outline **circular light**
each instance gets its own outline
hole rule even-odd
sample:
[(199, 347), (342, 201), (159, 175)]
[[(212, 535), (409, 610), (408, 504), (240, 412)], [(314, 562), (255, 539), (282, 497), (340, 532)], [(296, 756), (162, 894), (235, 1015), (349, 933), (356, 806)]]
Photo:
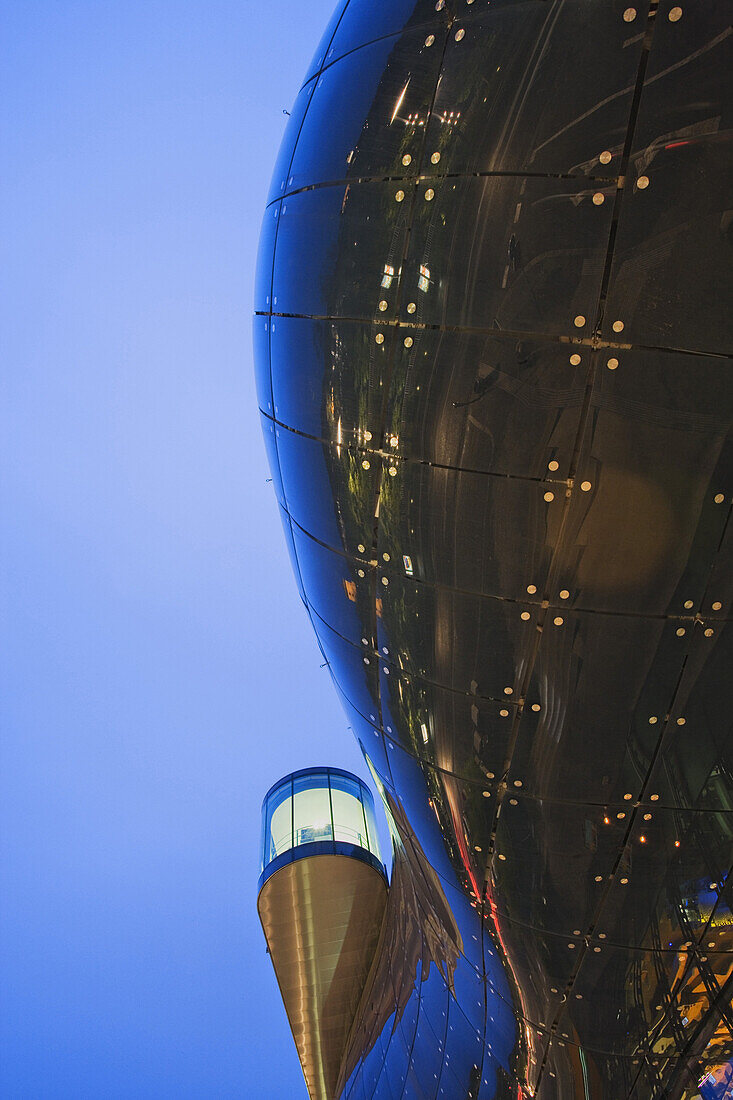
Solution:
[(390, 580), (386, 577), (381, 577), (381, 582), (384, 586), (388, 586)]
[(717, 504), (723, 503), (724, 499), (725, 499), (724, 494), (720, 493), (719, 493), (714, 496), (714, 502)]
[(524, 612), (521, 612), (520, 617), (522, 620), (526, 621), (530, 619), (530, 613), (526, 611), (522, 611)]
[(624, 322), (620, 320), (613, 321), (612, 327), (613, 331), (619, 333), (623, 331), (624, 327)]
[(434, 43), (435, 39), (434, 35), (430, 35), (426, 38), (425, 43), (425, 47), (429, 47)]
[(564, 621), (564, 620), (561, 616), (557, 616), (553, 619), (554, 625), (559, 626), (563, 625)]
[(669, 13), (668, 18), (670, 22), (676, 22), (680, 20), (682, 16), (682, 8), (678, 6), (672, 7)]
[(410, 348), (413, 344), (413, 338), (409, 336), (404, 339), (404, 345), (406, 348)]
[(619, 362), (617, 358), (613, 357), (607, 361), (607, 365), (608, 369), (613, 370), (617, 369)]
[(540, 704), (536, 703), (531, 705), (531, 710), (534, 712), (538, 712), (542, 709), (541, 708)]
[(436, 164), (441, 160), (441, 154), (439, 151), (435, 151), (431, 156), (431, 163)]
[(434, 197), (434, 191), (432, 188), (428, 188), (425, 193), (424, 197), (426, 201), (431, 201)]
[(570, 594), (568, 590), (564, 589), (562, 590), (561, 590), (559, 594), (561, 599), (564, 599), (562, 600), (568, 599)]
[(592, 202), (596, 205), (601, 205), (605, 201), (605, 197), (602, 192), (598, 192), (593, 195)]
[(507, 717), (509, 714), (509, 710), (502, 708), (499, 713), (501, 717)]
[(612, 155), (610, 151), (604, 150), (599, 157), (600, 163), (604, 164), (608, 164), (612, 159)]
[(402, 163), (404, 166), (408, 166), (411, 162), (411, 158), (412, 159), (410, 154), (405, 154), (402, 158)]
[(643, 175), (638, 178), (637, 183), (637, 188), (641, 190), (646, 189), (649, 185), (649, 179), (647, 175)]
[(510, 686), (508, 686), (504, 688), (504, 694), (509, 695), (513, 694), (513, 688)]
[(395, 195), (395, 199), (397, 202), (401, 202), (404, 200), (405, 194), (403, 190), (398, 190)]
[(591, 482), (586, 480), (582, 482), (580, 487), (583, 492), (589, 492), (592, 486)]
[(388, 304), (386, 300), (381, 300), (378, 304), (378, 306), (379, 310), (383, 312), (387, 310), (388, 306)]
[(574, 319), (574, 325), (579, 328), (584, 326), (586, 322), (586, 318), (582, 315), (577, 315)]
[(393, 477), (396, 476), (397, 472), (397, 468), (395, 467), (389, 467), (389, 475)]
[(623, 17), (624, 22), (632, 22), (636, 17), (636, 8), (630, 7), (624, 10)]
[(416, 310), (416, 305), (414, 302), (410, 302), (407, 306), (407, 312), (411, 314), (414, 314)]
[(365, 458), (362, 462), (362, 467), (367, 471), (370, 467), (370, 462), (366, 459)]
[(456, 32), (455, 39), (457, 41), (461, 41), (465, 35), (465, 31), (464, 29), (460, 29)]
[(529, 584), (526, 589), (526, 591), (530, 594), (535, 594), (537, 590), (535, 585), (533, 584)]
[(554, 472), (559, 468), (559, 463), (555, 460), (551, 460), (548, 464), (548, 469)]
[(547, 491), (544, 495), (544, 499), (546, 502), (550, 502), (555, 499), (554, 498), (554, 493), (551, 491)]
[(571, 365), (577, 366), (581, 361), (581, 356), (577, 353), (573, 353), (570, 357), (569, 361)]
[(722, 604), (720, 601), (716, 601), (711, 604), (712, 609), (716, 611), (721, 610), (722, 606)]

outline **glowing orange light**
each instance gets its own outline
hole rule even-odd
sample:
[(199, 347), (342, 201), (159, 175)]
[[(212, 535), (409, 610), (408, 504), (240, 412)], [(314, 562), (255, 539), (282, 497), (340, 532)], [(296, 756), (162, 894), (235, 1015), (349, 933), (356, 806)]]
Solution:
[(610, 824), (610, 820), (608, 816), (604, 816), (603, 821), (603, 823), (607, 825)]
[(646, 836), (642, 834), (639, 838), (641, 844), (642, 843), (646, 843)]
[(680, 842), (681, 841), (677, 840), (675, 842), (675, 847), (678, 848), (680, 847)]

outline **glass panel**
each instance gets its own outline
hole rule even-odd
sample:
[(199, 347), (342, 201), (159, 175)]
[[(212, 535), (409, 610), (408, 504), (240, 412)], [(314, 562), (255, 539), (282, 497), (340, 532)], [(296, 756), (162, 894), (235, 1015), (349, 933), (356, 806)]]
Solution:
[(335, 631), (355, 645), (370, 644), (373, 630), (373, 584), (372, 571), (366, 562), (356, 561), (328, 550), (294, 526), (293, 535), (300, 572), (309, 603), (319, 617)]
[(720, 76), (730, 68), (730, 14), (724, 5), (712, 4), (684, 6), (682, 19), (670, 19), (671, 8), (677, 7), (676, 0), (663, 0), (659, 5), (634, 135), (634, 152), (651, 156), (665, 151), (665, 146), (679, 142), (710, 141), (731, 131), (731, 104), (727, 83)]
[[(379, 514), (379, 559), (404, 576), (493, 596), (523, 599), (530, 581), (539, 589), (542, 579), (547, 575), (564, 508), (565, 485), (441, 468), (409, 461), (398, 464), (396, 475), (382, 479)], [(508, 624), (515, 615), (507, 607), (505, 616)]]
[[(577, 467), (557, 574), (557, 591), (566, 588), (569, 605), (633, 614), (694, 616), (700, 605), (724, 528), (726, 510), (715, 505), (714, 499), (725, 458), (725, 441), (733, 410), (733, 394), (728, 363), (721, 359), (633, 349), (609, 349), (597, 355), (596, 381), (588, 425)], [(680, 476), (680, 471), (694, 471), (694, 476)]]
[[(730, 153), (727, 143), (700, 142), (663, 149), (650, 165), (640, 159), (624, 192), (603, 327), (604, 339), (704, 352), (727, 354), (733, 335), (732, 311), (720, 308), (720, 303), (730, 300), (733, 283), (729, 244), (721, 227), (726, 224), (729, 204), (727, 182)], [(617, 325), (623, 325), (622, 336), (617, 335)]]
[(260, 410), (271, 416), (273, 407), (270, 371), (270, 325), (271, 321), (269, 317), (256, 314), (253, 318), (253, 343), (256, 389), (259, 406)]
[[(510, 712), (520, 692), (521, 683), (534, 643), (534, 630), (529, 622), (522, 620), (517, 606), (508, 600), (488, 598), (385, 575), (389, 582), (379, 600), (378, 623), (380, 649), (399, 656), (399, 662), (403, 670), (446, 688), (501, 701)], [(522, 568), (522, 562), (512, 562), (511, 567)]]
[(293, 847), (292, 820), (292, 786), (291, 779), (287, 778), (268, 798), (266, 807), (265, 830), (265, 866), (279, 855)]
[(281, 198), (286, 190), (290, 165), (306, 111), (315, 87), (315, 81), (311, 81), (302, 88), (297, 97), (290, 113), (285, 131), (273, 172), (268, 199), (270, 201)]
[(495, 176), (483, 178), (424, 180), (418, 186), (407, 259), (403, 269), (402, 320), (411, 322), (410, 303), (423, 293), (422, 320), (426, 323), (589, 337), (595, 320), (612, 214), (615, 186), (598, 182), (510, 176)]
[[(515, 706), (500, 701), (484, 700), (478, 696), (444, 689), (429, 681), (401, 670), (397, 663), (403, 656), (399, 653), (396, 660), (391, 654), (381, 667), (382, 714), (386, 732), (411, 754), (486, 788), (495, 788), (502, 774), (514, 728)], [(536, 728), (538, 713), (525, 707), (522, 721), (528, 725), (533, 721)], [(389, 675), (383, 670), (389, 667)]]
[[(283, 200), (275, 257), (272, 307), (281, 313), (326, 317), (343, 315), (356, 319), (388, 320), (393, 314), (410, 202), (396, 200), (398, 192), (407, 198), (405, 190), (396, 184), (352, 183), (346, 186), (323, 187), (295, 194)], [(395, 270), (389, 297), (385, 297), (382, 283), (386, 265)], [(379, 310), (379, 301), (387, 301), (387, 310)]]
[(335, 840), (369, 849), (369, 844), (362, 801), (362, 792), (360, 782), (335, 773), (330, 773), (331, 795)]
[(370, 851), (381, 861), (382, 857), (379, 845), (378, 833), (373, 804), (371, 797), (365, 797), (363, 801), (366, 821), (369, 844)]
[(424, 131), (418, 121), (427, 117), (437, 78), (440, 55), (436, 49), (422, 49), (424, 33), (384, 39), (348, 55), (328, 69), (320, 76), (303, 125), (288, 179), (288, 189), (298, 189), (314, 183), (357, 177), (412, 177), (418, 172)]
[(339, 24), (345, 10), (350, 0), (339, 0), (328, 22), (307, 70), (306, 79), (310, 78), (321, 69), (336, 29)]
[(424, 28), (426, 37), (431, 31), (435, 41), (428, 46), (438, 53), (442, 47), (446, 24), (450, 16), (449, 8), (444, 3), (438, 8), (435, 0), (390, 0), (390, 4), (356, 3), (352, 0), (341, 19), (326, 57), (327, 63), (331, 63), (344, 54), (371, 41), (428, 23), (433, 24)]
[[(545, 341), (510, 338), (503, 335), (444, 331), (416, 330), (409, 349), (400, 338), (395, 348), (386, 430), (400, 456), (468, 470), (545, 479), (550, 475), (559, 481), (568, 477), (587, 381), (590, 358), (586, 349)], [(420, 321), (425, 294), (414, 294), (415, 319)]]
[(333, 839), (331, 810), (329, 796), (328, 772), (322, 772), (293, 777), (293, 824), (294, 846)]
[(285, 499), (280, 470), (280, 466), (277, 452), (276, 435), (276, 429), (272, 420), (263, 413), (260, 413), (260, 421), (272, 479), (272, 484), (279, 504), (285, 507)]
[(349, 447), (379, 447), (378, 433), (392, 337), (389, 333), (378, 345), (372, 324), (279, 317), (273, 321), (271, 340), (273, 398), (276, 418), (286, 425), (308, 435)]
[(523, 783), (524, 790), (540, 797), (594, 802), (600, 807), (624, 800), (624, 794), (640, 797), (642, 780), (657, 753), (661, 727), (660, 719), (668, 710), (685, 659), (674, 626), (660, 619), (561, 611), (549, 609), (538, 651), (534, 659), (527, 699), (538, 711), (521, 713), (509, 775)]
[(255, 275), (255, 285), (254, 310), (258, 312), (271, 312), (271, 295), (275, 242), (280, 211), (280, 202), (267, 207), (263, 216), (258, 248)]
[[(584, 0), (573, 0), (550, 12), (544, 4), (533, 1), (494, 4), (473, 18), (470, 11), (451, 30), (427, 135), (426, 152), (441, 154), (437, 164), (426, 157), (424, 171), (457, 173), (515, 171), (566, 173), (614, 176), (618, 174), (644, 35), (633, 36), (615, 5), (590, 5)], [(644, 28), (646, 3), (641, 5), (632, 26)], [(572, 64), (568, 64), (568, 49), (572, 49)]]
[(276, 434), (280, 466), (289, 512), (298, 525), (329, 546), (363, 557), (373, 541), (374, 517), (381, 471), (380, 459), (368, 453), (327, 444), (293, 432), (283, 427), (277, 427)]
[(379, 692), (376, 659), (363, 654), (362, 650), (343, 639), (314, 614), (312, 620), (323, 652), (328, 660), (330, 671), (340, 690), (354, 708), (377, 726), (379, 726)]

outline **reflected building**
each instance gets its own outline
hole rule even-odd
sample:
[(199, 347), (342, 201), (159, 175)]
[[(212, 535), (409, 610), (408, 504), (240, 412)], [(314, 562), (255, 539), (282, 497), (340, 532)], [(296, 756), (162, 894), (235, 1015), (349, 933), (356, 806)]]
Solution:
[(333, 15), (292, 111), (265, 212), (258, 263), (254, 331), (259, 402), (275, 487), (297, 583), (335, 685), (387, 809), (396, 854), (377, 944), (338, 1056), (338, 1075), (313, 1096), (454, 1100), (720, 1100), (733, 1096), (733, 794), (730, 719), (733, 465), (731, 443), (731, 29), (724, 4), (585, 0), (348, 0)]

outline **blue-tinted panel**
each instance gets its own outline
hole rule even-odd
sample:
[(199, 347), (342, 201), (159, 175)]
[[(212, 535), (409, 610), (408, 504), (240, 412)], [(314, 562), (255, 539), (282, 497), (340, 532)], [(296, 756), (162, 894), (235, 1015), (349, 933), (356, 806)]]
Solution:
[(341, 445), (368, 448), (381, 446), (378, 435), (385, 384), (388, 374), (390, 335), (381, 343), (376, 343), (374, 327), (370, 324), (277, 317), (273, 322), (271, 339), (272, 383), (276, 419), (296, 430)]
[[(391, 310), (380, 311), (379, 302), (385, 299), (382, 284), (386, 264), (398, 271), (402, 257), (409, 201), (405, 186), (356, 183), (345, 186), (325, 187), (292, 195), (283, 201), (275, 257), (273, 291), (273, 310), (277, 312), (321, 317), (342, 316), (358, 319), (387, 319)], [(391, 289), (394, 303), (398, 280), (396, 276)], [(399, 194), (404, 196), (404, 201), (396, 201)]]
[(253, 318), (253, 343), (256, 389), (259, 407), (264, 412), (271, 417), (273, 408), (270, 369), (270, 331), (271, 317), (256, 314)]
[(389, 3), (373, 4), (350, 3), (347, 8), (334, 36), (326, 57), (326, 62), (331, 63), (348, 52), (371, 41), (425, 24), (423, 41), (431, 34), (434, 40), (427, 48), (439, 53), (443, 44), (446, 24), (450, 16), (449, 10), (444, 4), (437, 8), (436, 0), (393, 0)]
[(316, 84), (315, 80), (305, 85), (298, 94), (289, 116), (285, 132), (274, 168), (269, 193), (269, 201), (281, 198), (285, 191), (292, 157), (301, 130), (302, 124)]
[(285, 507), (285, 500), (277, 451), (275, 424), (266, 416), (261, 414), (260, 419), (267, 456), (272, 477), (272, 484), (279, 504)]
[[(320, 76), (303, 125), (288, 179), (288, 190), (322, 182), (353, 178), (414, 176), (418, 172), (424, 132), (418, 121), (427, 117), (437, 81), (440, 54), (434, 49), (421, 49), (424, 35), (419, 33), (384, 39), (351, 53), (330, 67)], [(327, 129), (329, 143), (318, 140)]]
[(255, 286), (254, 309), (260, 312), (269, 312), (272, 308), (272, 300), (271, 296), (274, 250), (280, 212), (280, 204), (276, 203), (266, 209), (263, 218), (259, 241), (255, 274)]

